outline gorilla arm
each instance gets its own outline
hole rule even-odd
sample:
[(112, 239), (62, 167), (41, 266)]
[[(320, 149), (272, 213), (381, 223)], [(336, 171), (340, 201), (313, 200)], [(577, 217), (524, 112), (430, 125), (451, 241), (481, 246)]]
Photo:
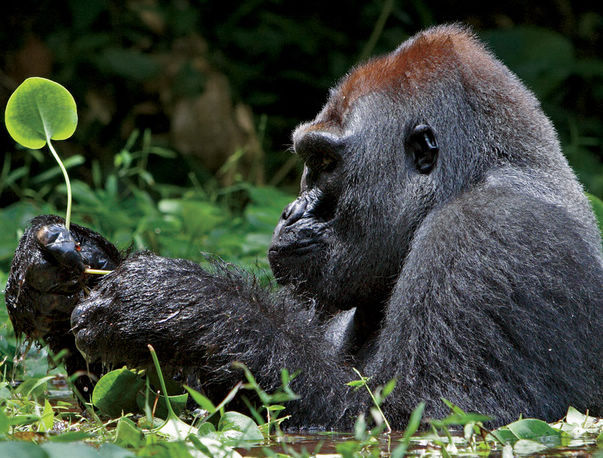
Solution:
[(300, 371), (290, 386), (302, 398), (287, 404), (287, 412), (292, 414), (289, 426), (350, 428), (355, 418), (368, 404), (364, 393), (351, 391), (345, 384), (356, 377), (350, 368), (344, 366), (340, 357), (333, 355), (323, 337), (324, 326), (317, 322), (312, 310), (296, 302), (284, 290), (276, 295), (255, 284), (255, 279), (233, 268), (218, 265), (216, 273), (209, 273), (196, 264), (187, 260), (162, 258), (149, 253), (137, 253), (126, 260), (112, 273), (72, 313), (72, 323), (78, 348), (90, 359), (137, 367), (148, 367), (150, 360), (147, 344), (152, 344), (156, 350), (161, 364), (172, 370), (182, 369), (185, 373), (197, 376), (201, 384), (217, 395), (224, 396), (241, 376), (241, 372), (232, 367), (232, 362), (239, 361), (247, 365), (263, 388), (269, 391), (279, 387), (281, 368), (287, 368), (291, 373)]

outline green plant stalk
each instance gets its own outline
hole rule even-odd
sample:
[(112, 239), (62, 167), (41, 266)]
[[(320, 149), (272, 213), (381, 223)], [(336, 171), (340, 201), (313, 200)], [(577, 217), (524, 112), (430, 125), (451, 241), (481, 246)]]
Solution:
[[(67, 195), (67, 205), (65, 221), (65, 226), (69, 231), (70, 225), (71, 216), (72, 198), (72, 194), (70, 180), (66, 169), (64, 165), (53, 146), (49, 137), (47, 137), (47, 143), (50, 150), (57, 162), (63, 174), (66, 185)], [(86, 268), (84, 272), (90, 274), (105, 275), (112, 272), (111, 270), (106, 270)]]
[(166, 402), (166, 406), (168, 411), (168, 418), (178, 418), (173, 409), (170, 402), (168, 392), (165, 383), (164, 379), (158, 359), (155, 351), (152, 345), (148, 344), (147, 346), (151, 354), (152, 359), (158, 376), (161, 388), (163, 390), (163, 394)]
[(69, 178), (65, 167), (63, 163), (59, 157), (52, 144), (50, 137), (46, 137), (47, 143), (50, 150), (57, 162), (63, 174), (66, 185), (67, 195), (67, 205), (65, 221), (65, 226), (69, 231), (71, 215), (72, 197), (71, 186)]
[(390, 434), (392, 431), (392, 429), (378, 402), (373, 393), (366, 382), (364, 377), (361, 374), (356, 368), (352, 368), (360, 378), (363, 382), (363, 384), (367, 390), (374, 404), (381, 416), (387, 429), (386, 434)]
[(108, 274), (112, 272), (112, 270), (109, 270), (95, 269), (88, 268), (83, 271), (87, 274), (105, 275)]

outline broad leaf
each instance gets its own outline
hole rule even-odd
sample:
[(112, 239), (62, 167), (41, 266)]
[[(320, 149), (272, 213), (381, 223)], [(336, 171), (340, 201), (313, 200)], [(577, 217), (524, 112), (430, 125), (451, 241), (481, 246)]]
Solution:
[(142, 442), (144, 438), (143, 432), (139, 430), (134, 422), (128, 418), (124, 417), (121, 417), (118, 422), (116, 429), (116, 435), (115, 442), (119, 445), (127, 447), (127, 446), (138, 447)]
[(0, 442), (0, 456), (4, 457), (19, 458), (47, 458), (49, 455), (41, 448), (37, 445), (32, 443), (17, 441)]
[(38, 149), (43, 147), (48, 139), (63, 140), (71, 137), (77, 126), (78, 119), (75, 101), (67, 89), (57, 83), (47, 79), (37, 77), (33, 77), (25, 80), (15, 91), (8, 100), (5, 113), (5, 121), (8, 132), (15, 141), (30, 149)]
[(218, 431), (224, 433), (224, 437), (238, 441), (248, 441), (261, 442), (264, 438), (256, 423), (249, 417), (236, 411), (230, 411), (222, 415), (218, 424)]
[(122, 412), (133, 412), (137, 410), (136, 397), (136, 393), (143, 387), (144, 383), (142, 379), (134, 372), (126, 368), (122, 368), (110, 372), (105, 375), (99, 380), (94, 389), (92, 397), (92, 403), (104, 413), (112, 417), (119, 417)]

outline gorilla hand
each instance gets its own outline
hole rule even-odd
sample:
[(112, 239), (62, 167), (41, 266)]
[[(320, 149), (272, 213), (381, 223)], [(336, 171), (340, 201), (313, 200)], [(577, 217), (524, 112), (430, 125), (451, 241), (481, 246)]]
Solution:
[[(72, 311), (71, 322), (77, 348), (91, 362), (99, 360), (115, 364), (126, 364), (131, 367), (145, 367), (151, 362), (147, 344), (152, 344), (156, 350), (162, 363), (169, 366), (172, 360), (177, 366), (186, 366), (188, 362), (200, 360), (199, 350), (193, 348), (201, 332), (199, 323), (204, 321), (205, 312), (213, 308), (199, 300), (199, 293), (211, 286), (212, 277), (197, 264), (186, 260), (162, 258), (149, 252), (139, 252), (126, 259), (111, 273), (105, 276), (97, 288)], [(208, 312), (207, 320), (214, 313)]]
[(18, 245), (11, 267), (6, 289), (6, 302), (8, 311), (16, 332), (35, 339), (44, 338), (56, 352), (63, 347), (69, 330), (69, 317), (74, 307), (84, 296), (86, 290), (94, 287), (100, 279), (96, 276), (87, 275), (84, 270), (88, 267), (100, 269), (113, 269), (120, 263), (120, 255), (116, 248), (101, 236), (82, 226), (72, 225), (69, 232), (64, 225), (64, 220), (57, 216), (47, 215), (34, 218)]

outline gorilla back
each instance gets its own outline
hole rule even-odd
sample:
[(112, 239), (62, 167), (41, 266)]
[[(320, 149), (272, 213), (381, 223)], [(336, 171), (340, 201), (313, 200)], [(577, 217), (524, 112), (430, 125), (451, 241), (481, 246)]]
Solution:
[[(580, 186), (562, 154), (554, 130), (532, 93), (465, 28), (443, 25), (416, 35), (391, 53), (353, 69), (331, 93), (326, 105), (313, 121), (299, 126), (293, 134), (294, 150), (305, 162), (299, 197), (284, 210), (267, 256), (281, 289), (276, 292), (260, 288), (248, 273), (223, 265), (210, 272), (189, 261), (164, 258), (141, 252), (125, 259), (74, 308), (71, 319), (76, 345), (89, 359), (136, 366), (149, 365), (146, 343), (154, 344), (164, 365), (195, 375), (206, 390), (220, 397), (242, 376), (230, 363), (242, 360), (267, 390), (279, 386), (281, 367), (300, 372), (291, 385), (302, 397), (288, 404), (289, 426), (350, 428), (356, 416), (370, 408), (369, 396), (344, 385), (355, 377), (355, 366), (376, 385), (397, 377), (397, 386), (383, 406), (390, 422), (401, 428), (418, 402), (425, 401), (427, 416), (445, 415), (441, 396), (466, 409), (492, 415), (499, 424), (523, 415), (552, 420), (562, 417), (568, 406), (601, 414), (603, 269), (600, 235), (592, 212)], [(13, 319), (33, 307), (16, 294), (23, 262), (12, 270), (6, 296)], [(18, 250), (47, 249), (22, 242)]]

